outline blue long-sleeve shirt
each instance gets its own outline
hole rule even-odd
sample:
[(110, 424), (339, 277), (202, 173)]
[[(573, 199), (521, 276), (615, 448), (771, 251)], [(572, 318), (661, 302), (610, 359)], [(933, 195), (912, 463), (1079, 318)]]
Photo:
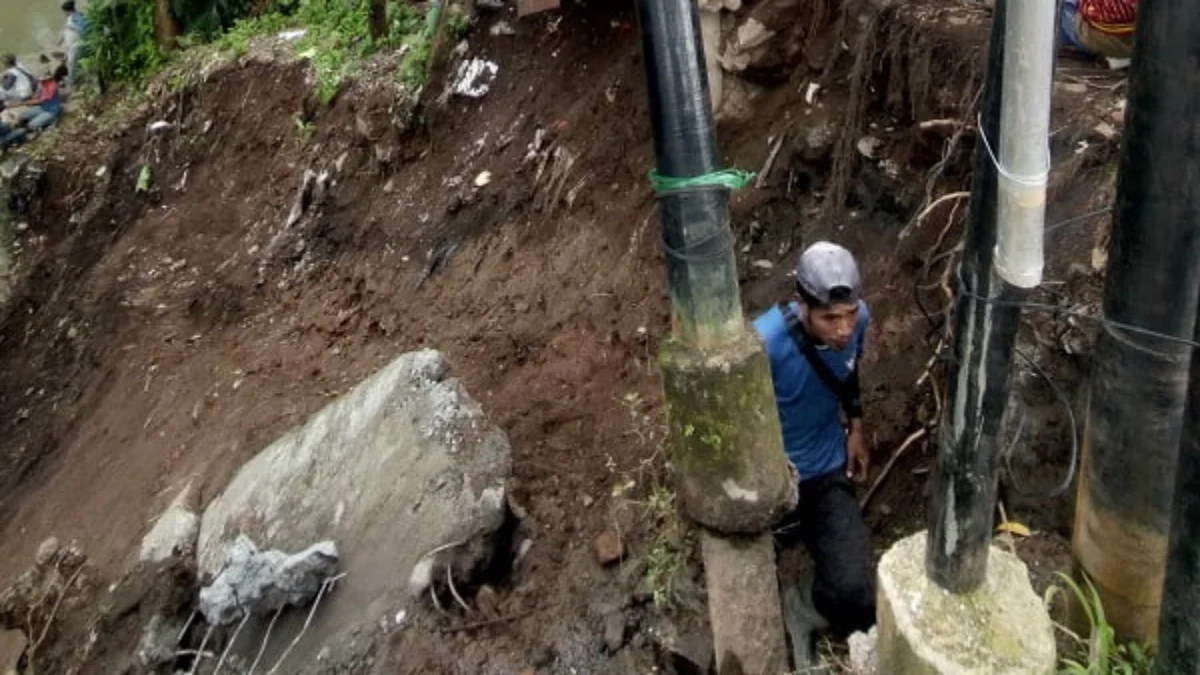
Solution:
[[(787, 456), (798, 472), (802, 480), (827, 474), (844, 468), (847, 460), (845, 430), (839, 415), (840, 401), (813, 369), (788, 332), (786, 318), (776, 305), (758, 317), (753, 325), (764, 342), (770, 362), (775, 394)], [(857, 324), (851, 342), (843, 351), (819, 345), (817, 352), (837, 378), (845, 379), (863, 354), (869, 315), (866, 304), (860, 300)], [(799, 313), (800, 307), (793, 302), (792, 310)]]

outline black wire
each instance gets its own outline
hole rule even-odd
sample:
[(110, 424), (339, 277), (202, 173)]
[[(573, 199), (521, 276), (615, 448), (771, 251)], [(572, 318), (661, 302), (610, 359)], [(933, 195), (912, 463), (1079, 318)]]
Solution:
[[(1047, 383), (1066, 411), (1070, 427), (1071, 449), (1067, 473), (1063, 481), (1056, 487), (1044, 495), (1047, 499), (1057, 497), (1065, 493), (1070, 487), (1076, 476), (1079, 452), (1079, 439), (1077, 419), (1070, 402), (1064, 392), (1048, 373), (1029, 356), (1019, 349), (1014, 349), (1015, 353), (1023, 359), (1037, 375)], [(1003, 453), (1006, 468), (1013, 490), (1024, 496), (1043, 496), (1038, 493), (1032, 493), (1022, 490), (1012, 469), (1011, 462), (1012, 453), (1019, 439), (1024, 426), (1024, 415), (1009, 449)]]
[(715, 249), (704, 254), (685, 253), (682, 249), (675, 249), (667, 243), (665, 231), (661, 237), (661, 245), (665, 252), (670, 256), (680, 260), (693, 262), (709, 260), (721, 257), (728, 254), (734, 247), (736, 243), (736, 238), (726, 221), (721, 229), (698, 241), (685, 243), (685, 247), (693, 250), (707, 245), (722, 238), (726, 239), (719, 249)]
[(1065, 226), (1082, 222), (1094, 218), (1098, 216), (1110, 214), (1113, 209), (1110, 207), (1090, 212), (1061, 221), (1048, 226), (1044, 229), (1044, 233), (1048, 234), (1056, 230)]

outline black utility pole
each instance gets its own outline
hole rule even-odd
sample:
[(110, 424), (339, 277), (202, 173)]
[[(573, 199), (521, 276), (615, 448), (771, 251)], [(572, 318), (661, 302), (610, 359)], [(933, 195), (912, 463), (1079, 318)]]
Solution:
[(1024, 292), (995, 276), (993, 253), (997, 240), (998, 173), (989, 147), (999, 149), (1007, 0), (996, 0), (981, 107), (981, 125), (988, 142), (978, 139), (975, 155), (971, 203), (960, 270), (960, 287), (955, 309), (955, 344), (948, 374), (947, 406), (940, 425), (929, 526), (927, 573), (934, 582), (951, 592), (968, 592), (979, 587), (984, 579), (993, 529), (998, 477), (999, 427), (1008, 396), (1009, 374), (1021, 311), (1017, 304)]
[[(733, 234), (729, 227), (729, 189), (713, 185), (660, 191), (659, 206), (663, 241), (667, 250), (667, 270), (674, 332), (684, 342), (698, 346), (726, 342), (744, 330), (737, 275)], [(659, 173), (670, 178), (693, 178), (711, 174), (721, 167), (713, 120), (698, 17), (694, 4), (667, 0), (643, 0), (638, 3), (651, 117)]]
[[(1109, 621), (1121, 636), (1152, 644), (1157, 636), (1168, 535), (1192, 349), (1185, 344), (1110, 325), (1101, 330), (1095, 351), (1073, 540), (1074, 556), (1098, 588)], [(1179, 338), (1193, 335), (1200, 289), (1200, 70), (1200, 15), (1194, 0), (1144, 0), (1138, 7), (1136, 47), (1131, 70), (1113, 230), (1104, 295), (1104, 315), (1108, 320)]]
[[(1200, 621), (1196, 615), (1200, 604), (1200, 359), (1192, 358), (1190, 384), (1176, 472), (1174, 502), (1160, 618), (1157, 670), (1158, 675), (1176, 675), (1182, 673), (1200, 673)], [(1200, 341), (1200, 320), (1194, 333), (1196, 341)]]
[(768, 358), (758, 337), (747, 328), (740, 301), (733, 234), (729, 225), (729, 185), (722, 181), (696, 0), (641, 0), (637, 1), (657, 162), (656, 186), (671, 305), (672, 335), (663, 342), (659, 356), (675, 486), (684, 515), (703, 526), (701, 541), (718, 673), (782, 672), (787, 664), (770, 527), (797, 502), (797, 489), (784, 453)]

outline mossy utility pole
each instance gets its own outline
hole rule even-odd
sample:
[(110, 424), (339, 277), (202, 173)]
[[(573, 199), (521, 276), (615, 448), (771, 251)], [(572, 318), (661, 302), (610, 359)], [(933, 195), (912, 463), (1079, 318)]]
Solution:
[(715, 176), (720, 168), (698, 13), (694, 0), (639, 0), (638, 7), (659, 177), (664, 179), (658, 189), (662, 242), (666, 251), (673, 334), (663, 344), (660, 359), (676, 489), (685, 515), (703, 527), (703, 551), (719, 672), (785, 672), (786, 657), (770, 527), (797, 502), (796, 483), (784, 453), (768, 360), (756, 335), (748, 329), (741, 308), (732, 233), (729, 224), (729, 188)]
[[(1200, 78), (1200, 14), (1194, 0), (1144, 0), (1139, 4), (1108, 267), (1104, 292), (1103, 316), (1111, 322), (1100, 331), (1094, 355), (1073, 538), (1074, 555), (1099, 592), (1108, 619), (1121, 636), (1152, 644), (1157, 636), (1172, 505), (1192, 347), (1151, 333), (1190, 339), (1194, 329), (1200, 286)], [(1134, 331), (1115, 326), (1115, 322), (1136, 327)]]

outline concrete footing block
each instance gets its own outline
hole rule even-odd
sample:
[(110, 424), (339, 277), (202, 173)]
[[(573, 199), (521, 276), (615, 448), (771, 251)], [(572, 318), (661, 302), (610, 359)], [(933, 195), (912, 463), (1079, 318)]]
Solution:
[(769, 534), (752, 537), (725, 538), (705, 531), (702, 535), (702, 550), (709, 600), (709, 607), (718, 675), (776, 675), (787, 672), (787, 658), (772, 538)]
[(968, 594), (951, 594), (929, 580), (925, 570), (926, 532), (920, 532), (896, 543), (881, 559), (878, 572), (878, 670), (899, 675), (1052, 675), (1056, 669), (1056, 654), (1053, 625), (1045, 607), (1031, 586), (1026, 565), (1015, 556), (994, 547), (989, 552), (988, 571), (984, 586)]

